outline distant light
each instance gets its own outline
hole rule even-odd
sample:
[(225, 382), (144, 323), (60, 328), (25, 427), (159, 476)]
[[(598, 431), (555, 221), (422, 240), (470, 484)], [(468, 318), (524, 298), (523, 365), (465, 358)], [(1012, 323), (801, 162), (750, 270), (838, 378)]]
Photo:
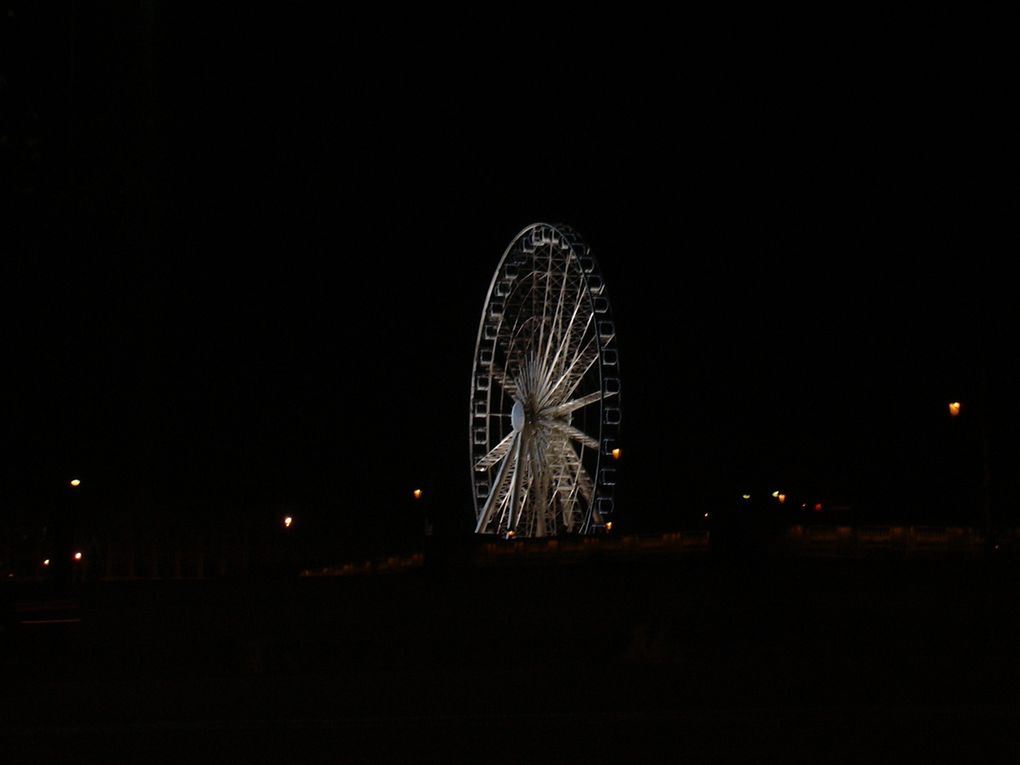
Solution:
[(613, 521), (608, 521), (610, 522), (607, 522), (605, 527), (607, 532), (611, 531), (613, 526)]
[(749, 500), (751, 499), (751, 495), (746, 493), (742, 495), (742, 498), (745, 500)]
[(775, 491), (773, 491), (771, 495), (773, 498), (777, 498), (780, 496), (780, 492), (777, 490)]
[(507, 532), (506, 538), (509, 539), (513, 538), (515, 535), (515, 531), (511, 530)]
[(293, 517), (288, 515), (283, 518), (283, 526), (286, 528), (290, 528), (293, 522)]
[(823, 509), (823, 504), (819, 502), (814, 504), (814, 509), (816, 512), (824, 510)]
[(961, 410), (961, 405), (959, 401), (955, 401), (948, 404), (949, 413), (951, 417), (955, 417), (959, 415)]
[(75, 488), (79, 486), (80, 486), (81, 481), (77, 478), (75, 478), (70, 481), (70, 486)]
[(709, 513), (707, 512), (705, 512), (703, 516), (705, 519), (709, 518)]
[(786, 499), (786, 495), (782, 493), (777, 494), (777, 498), (780, 504), (781, 504), (785, 503)]
[(619, 460), (622, 455), (622, 450), (619, 448), (614, 448), (611, 453), (614, 460)]
[(45, 568), (46, 567), (50, 566), (50, 562), (51, 562), (49, 558), (43, 560), (42, 564)]
[(421, 489), (416, 489), (412, 492), (414, 499), (417, 499), (415, 500), (421, 499), (423, 493)]
[(75, 561), (81, 561), (83, 557), (83, 554), (79, 551), (74, 553), (73, 557)]
[(807, 507), (807, 503), (802, 503), (801, 507), (802, 509), (806, 509)]

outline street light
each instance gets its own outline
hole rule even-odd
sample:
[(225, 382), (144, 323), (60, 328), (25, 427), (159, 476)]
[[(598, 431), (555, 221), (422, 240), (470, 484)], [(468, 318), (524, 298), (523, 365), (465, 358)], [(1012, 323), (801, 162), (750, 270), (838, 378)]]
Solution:
[(290, 528), (293, 522), (292, 516), (288, 515), (283, 518), (283, 526), (286, 528)]
[(423, 493), (421, 489), (417, 489), (413, 490), (412, 494), (415, 500), (420, 500), (423, 494)]
[(955, 417), (959, 415), (961, 411), (961, 405), (959, 401), (953, 401), (948, 404), (949, 413), (951, 417)]
[(76, 562), (80, 562), (82, 560), (83, 556), (82, 552), (78, 551), (76, 551), (73, 556), (73, 558)]
[(72, 488), (76, 488), (80, 486), (81, 482), (78, 478), (73, 478), (69, 483)]

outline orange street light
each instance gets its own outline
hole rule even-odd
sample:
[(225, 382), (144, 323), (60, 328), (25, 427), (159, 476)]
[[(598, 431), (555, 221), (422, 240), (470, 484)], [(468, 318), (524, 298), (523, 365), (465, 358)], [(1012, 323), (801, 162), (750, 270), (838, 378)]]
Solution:
[(780, 493), (776, 496), (780, 504), (784, 504), (786, 500), (786, 496), (784, 493)]
[(418, 500), (422, 498), (423, 493), (421, 489), (415, 489), (412, 493), (415, 500)]
[(288, 515), (283, 518), (282, 523), (285, 528), (290, 528), (293, 522), (293, 516)]
[(951, 417), (955, 417), (959, 415), (961, 410), (961, 405), (959, 401), (955, 401), (948, 404), (949, 413)]
[(606, 523), (606, 531), (609, 532), (611, 531), (613, 526), (613, 523), (614, 522), (610, 521)]
[(619, 460), (622, 455), (622, 450), (619, 448), (614, 448), (611, 453), (614, 460)]

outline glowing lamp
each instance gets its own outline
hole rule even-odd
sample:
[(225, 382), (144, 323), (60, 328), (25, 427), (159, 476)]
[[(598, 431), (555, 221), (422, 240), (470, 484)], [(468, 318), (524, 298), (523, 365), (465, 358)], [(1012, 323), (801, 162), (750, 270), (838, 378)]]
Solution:
[(79, 479), (75, 478), (69, 482), (71, 487), (76, 487), (80, 486), (81, 481)]
[(283, 518), (283, 526), (286, 528), (290, 528), (293, 522), (293, 517), (288, 515)]
[(775, 491), (773, 491), (771, 495), (773, 498), (777, 498), (780, 496), (780, 492), (777, 490)]
[(709, 513), (707, 512), (705, 512), (703, 516), (705, 519), (709, 518)]
[(79, 551), (74, 553), (73, 557), (75, 561), (81, 561), (83, 557), (83, 554)]
[(780, 504), (781, 504), (785, 503), (786, 499), (786, 495), (782, 493), (779, 493), (776, 498), (777, 498)]
[(951, 417), (955, 417), (959, 415), (961, 410), (961, 405), (959, 401), (955, 401), (948, 404), (949, 413)]
[(749, 494), (743, 494), (742, 497), (745, 500), (749, 500), (751, 499), (751, 495)]
[(606, 523), (606, 531), (608, 532), (612, 530), (613, 525), (612, 521), (610, 521)]
[(619, 460), (622, 454), (621, 448), (614, 448), (611, 453), (614, 460)]
[(50, 566), (50, 558), (49, 560), (48, 558), (43, 560), (42, 564), (45, 568)]
[(421, 489), (415, 489), (412, 493), (415, 500), (417, 500), (421, 499), (423, 493)]

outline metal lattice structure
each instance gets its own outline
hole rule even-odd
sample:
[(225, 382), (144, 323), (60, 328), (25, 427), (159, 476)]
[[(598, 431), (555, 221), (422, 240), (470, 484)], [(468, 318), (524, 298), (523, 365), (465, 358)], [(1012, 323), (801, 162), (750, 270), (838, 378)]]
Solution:
[(533, 537), (570, 533), (588, 534), (607, 527), (613, 508), (614, 467), (620, 421), (620, 382), (616, 335), (605, 287), (594, 258), (578, 234), (566, 226), (535, 223), (517, 234), (505, 252), (492, 280), (482, 314), (475, 353), (470, 400), (470, 444), (477, 533)]

